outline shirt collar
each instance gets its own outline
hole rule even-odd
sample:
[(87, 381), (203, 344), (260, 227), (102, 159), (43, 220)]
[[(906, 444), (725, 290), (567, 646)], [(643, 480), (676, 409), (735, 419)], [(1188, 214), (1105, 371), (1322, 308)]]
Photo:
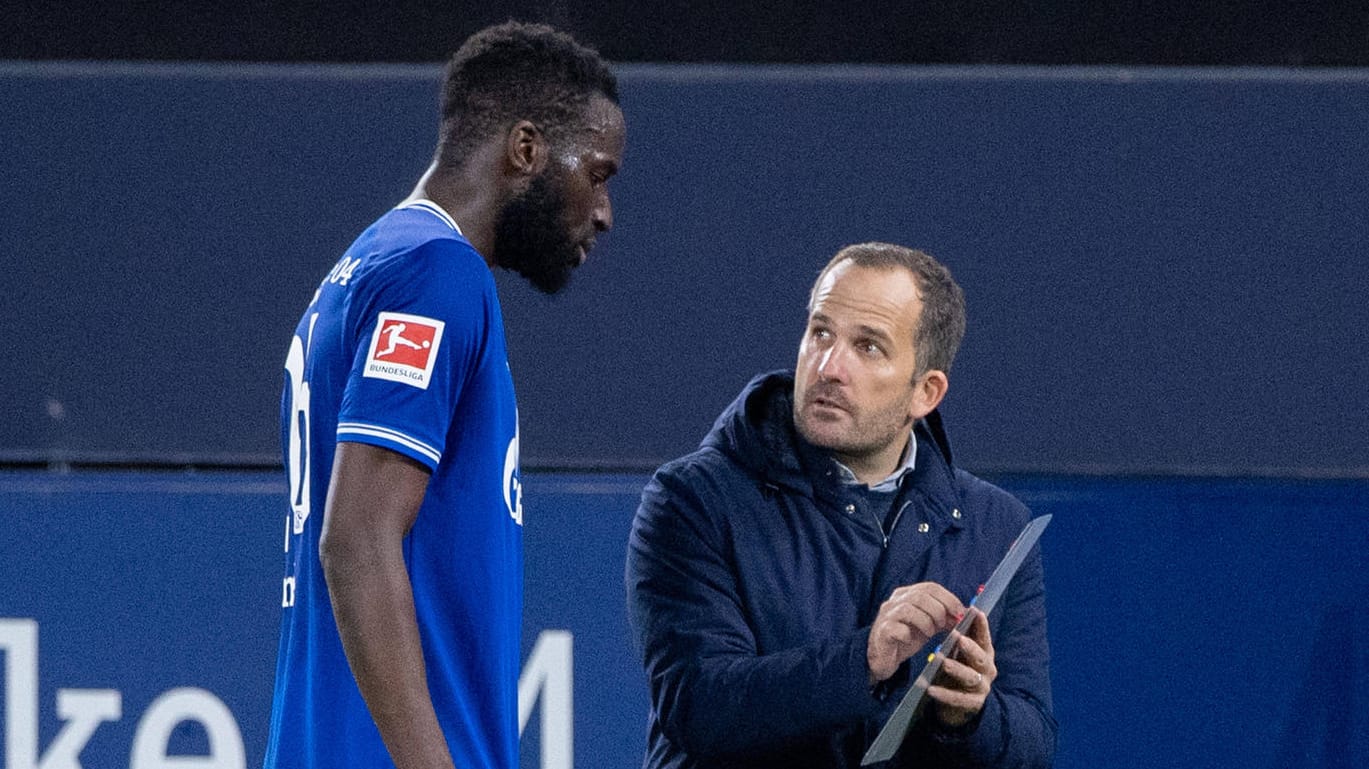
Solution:
[[(917, 442), (915, 433), (910, 433), (910, 437), (899, 465), (890, 475), (883, 480), (869, 486), (871, 491), (882, 492), (888, 492), (895, 491), (903, 477), (914, 469), (916, 460)], [(842, 482), (847, 485), (862, 485), (854, 473), (845, 465), (834, 458), (833, 461), (837, 466)]]
[(418, 198), (402, 203), (397, 207), (402, 209), (414, 208), (424, 210), (436, 216), (459, 234), (464, 235), (454, 219), (442, 207), (432, 200), (424, 198)]

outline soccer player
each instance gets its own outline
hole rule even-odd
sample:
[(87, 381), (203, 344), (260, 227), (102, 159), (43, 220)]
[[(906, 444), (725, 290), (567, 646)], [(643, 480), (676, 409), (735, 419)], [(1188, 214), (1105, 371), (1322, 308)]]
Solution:
[(449, 61), (443, 86), (439, 140), (433, 162), (410, 197), (365, 230), (324, 278), (298, 325), (287, 356), (281, 423), (291, 508), (285, 517), (284, 609), (266, 769), (329, 767), (516, 767), (518, 760), (517, 698), (522, 600), (521, 507), (517, 414), (493, 269), (513, 269), (548, 294), (562, 288), (613, 219), (607, 184), (621, 163), (626, 132), (615, 78), (599, 55), (549, 27), (509, 22), (474, 34)]

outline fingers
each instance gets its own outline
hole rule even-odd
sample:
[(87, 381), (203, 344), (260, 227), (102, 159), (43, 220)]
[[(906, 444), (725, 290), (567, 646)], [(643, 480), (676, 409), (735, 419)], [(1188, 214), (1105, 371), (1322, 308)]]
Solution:
[(950, 726), (960, 726), (975, 718), (983, 709), (989, 691), (986, 687), (981, 691), (970, 691), (939, 685), (933, 685), (927, 688), (927, 695), (936, 705), (935, 709), (936, 717), (943, 723)]
[(953, 633), (944, 648), (954, 648), (950, 655), (943, 658), (941, 670), (926, 694), (938, 704), (937, 712), (940, 719), (950, 725), (964, 724), (981, 711), (996, 677), (997, 672), (987, 619), (978, 609), (970, 609), (977, 615), (972, 619), (967, 635)]
[(881, 620), (899, 623), (907, 626), (911, 632), (908, 638), (910, 642), (920, 639), (918, 646), (939, 633), (952, 628), (965, 609), (957, 597), (936, 583), (920, 583), (896, 589), (881, 607), (877, 622)]
[(948, 656), (966, 664), (981, 672), (994, 668), (996, 674), (993, 662), (994, 654), (987, 618), (978, 608), (970, 608), (973, 615), (967, 634), (952, 633), (942, 647)]
[[(900, 587), (894, 590), (886, 604), (908, 602), (924, 607), (928, 613), (940, 619), (947, 617), (961, 616), (966, 609), (957, 596), (939, 584), (928, 582), (924, 582)], [(942, 630), (951, 625), (946, 625)]]
[(906, 632), (906, 640), (911, 641), (919, 638), (924, 642), (942, 630), (952, 620), (941, 606), (929, 606), (911, 602), (889, 603), (886, 611), (882, 611), (879, 620), (889, 623)]
[(991, 659), (993, 656), (993, 646), (987, 616), (977, 608), (970, 609), (975, 615), (969, 628), (969, 636)]
[(896, 612), (887, 613), (882, 612), (871, 629), (867, 647), (867, 662), (870, 669), (872, 685), (891, 676), (902, 662), (921, 648), (925, 642), (923, 631), (916, 629), (915, 625), (896, 616)]
[(960, 704), (971, 704), (982, 699), (992, 687), (990, 678), (974, 668), (951, 658), (945, 658), (934, 683), (927, 689), (930, 696), (934, 689), (942, 691), (944, 696), (933, 698), (945, 702), (952, 702)]
[(934, 583), (927, 582), (897, 588), (882, 605), (872, 626), (867, 648), (867, 659), (873, 684), (894, 674), (900, 664), (939, 633), (951, 628), (965, 609), (957, 597), (943, 587)]
[(943, 659), (942, 667), (934, 684), (928, 687), (927, 696), (937, 703), (936, 713), (939, 720), (950, 726), (959, 726), (968, 722), (982, 710), (992, 685), (993, 672), (984, 672), (950, 657)]

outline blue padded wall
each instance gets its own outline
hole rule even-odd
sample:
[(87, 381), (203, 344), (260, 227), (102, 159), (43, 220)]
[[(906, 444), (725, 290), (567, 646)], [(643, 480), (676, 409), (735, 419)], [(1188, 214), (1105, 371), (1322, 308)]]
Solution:
[[(752, 373), (792, 363), (808, 285), (829, 255), (847, 243), (878, 238), (924, 247), (952, 266), (969, 295), (970, 327), (945, 408), (962, 462), (989, 471), (1365, 474), (1369, 469), (1367, 310), (1369, 135), (1369, 75), (1364, 70), (765, 67), (622, 66), (630, 148), (616, 191), (616, 226), (564, 296), (547, 300), (513, 279), (500, 278), (530, 466), (644, 468), (689, 449)], [(0, 207), (6, 214), (0, 336), (12, 366), (0, 382), (0, 461), (110, 460), (272, 462), (277, 452), (277, 406), (285, 344), (304, 302), (352, 236), (409, 190), (428, 162), (435, 133), (436, 66), (81, 65), (0, 63)]]

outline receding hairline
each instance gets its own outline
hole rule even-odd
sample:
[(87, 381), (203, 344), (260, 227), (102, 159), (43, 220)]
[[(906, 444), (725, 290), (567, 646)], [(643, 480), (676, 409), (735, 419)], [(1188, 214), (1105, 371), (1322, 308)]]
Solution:
[(936, 369), (949, 372), (963, 340), (966, 325), (964, 293), (947, 266), (925, 250), (884, 242), (874, 241), (843, 246), (823, 267), (810, 290), (807, 311), (812, 314), (819, 289), (833, 272), (849, 263), (860, 268), (902, 270), (911, 280), (919, 306), (913, 327), (914, 349), (918, 357), (918, 372)]
[(850, 267), (875, 271), (904, 273), (911, 279), (917, 300), (921, 303), (925, 300), (925, 290), (921, 276), (913, 269), (898, 262), (862, 263), (852, 256), (843, 256), (844, 248), (825, 265), (815, 280), (810, 290), (807, 309), (811, 315), (814, 310), (815, 300), (822, 285), (838, 270), (849, 265)]

